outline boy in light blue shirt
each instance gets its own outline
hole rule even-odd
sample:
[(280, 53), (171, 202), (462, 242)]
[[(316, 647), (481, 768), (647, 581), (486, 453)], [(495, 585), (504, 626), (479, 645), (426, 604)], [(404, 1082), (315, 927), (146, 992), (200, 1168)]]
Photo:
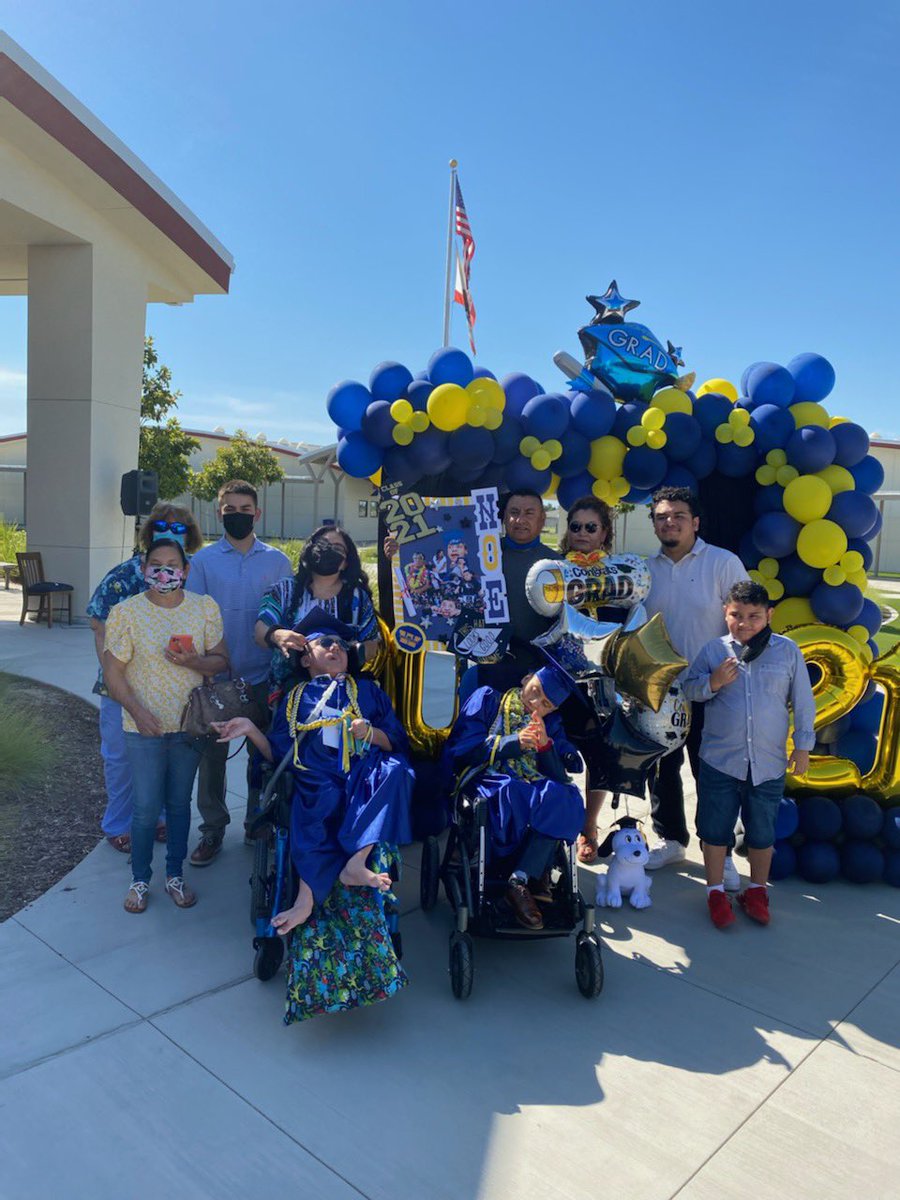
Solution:
[[(763, 585), (746, 580), (731, 587), (723, 609), (728, 633), (704, 645), (682, 682), (688, 699), (706, 702), (698, 784), (697, 835), (702, 839), (710, 918), (717, 928), (727, 928), (736, 918), (723, 886), (724, 859), (738, 814), (742, 815), (752, 880), (738, 902), (750, 918), (765, 926), (769, 921), (767, 884), (774, 842), (775, 819), (784, 790), (786, 769), (804, 775), (814, 743), (815, 703), (805, 662), (797, 643), (772, 631), (770, 623), (772, 603)], [(794, 720), (793, 748), (789, 759), (786, 748), (791, 712)]]

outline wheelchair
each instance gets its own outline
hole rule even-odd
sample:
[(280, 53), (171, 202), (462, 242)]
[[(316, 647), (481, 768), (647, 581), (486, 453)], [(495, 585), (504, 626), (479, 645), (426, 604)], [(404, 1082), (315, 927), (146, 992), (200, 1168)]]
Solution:
[(575, 951), (575, 976), (578, 989), (585, 998), (596, 998), (603, 989), (604, 975), (600, 940), (595, 930), (595, 906), (585, 904), (579, 890), (574, 846), (559, 844), (551, 867), (550, 902), (540, 904), (544, 926), (541, 930), (528, 930), (517, 923), (504, 897), (511, 865), (509, 860), (488, 857), (488, 802), (477, 795), (473, 786), (480, 769), (464, 773), (453, 797), (449, 835), (442, 855), (438, 838), (430, 835), (423, 841), (420, 878), (420, 902), (424, 911), (434, 909), (441, 883), (456, 918), (449, 942), (449, 973), (452, 992), (457, 999), (464, 1000), (471, 994), (474, 978), (474, 936), (499, 939), (528, 940), (570, 936), (578, 926)]
[[(295, 747), (291, 747), (277, 765), (262, 763), (263, 790), (258, 811), (249, 824), (248, 833), (254, 840), (253, 872), (250, 881), (251, 894), (250, 918), (254, 931), (252, 944), (254, 952), (253, 975), (263, 983), (274, 977), (283, 963), (285, 940), (272, 926), (272, 918), (293, 903), (299, 883), (290, 854), (290, 831), (293, 784), (289, 768), (293, 760)], [(402, 959), (402, 936), (399, 930), (399, 908), (396, 901), (379, 894), (386, 924), (397, 959)], [(390, 873), (395, 883), (400, 876), (393, 866)]]

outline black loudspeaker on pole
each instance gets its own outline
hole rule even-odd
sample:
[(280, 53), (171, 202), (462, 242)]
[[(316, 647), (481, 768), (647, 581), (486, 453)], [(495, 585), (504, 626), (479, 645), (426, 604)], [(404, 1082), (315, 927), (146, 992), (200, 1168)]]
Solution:
[(123, 514), (127, 516), (143, 517), (148, 515), (158, 500), (158, 473), (153, 470), (132, 470), (122, 475), (120, 490), (120, 503)]

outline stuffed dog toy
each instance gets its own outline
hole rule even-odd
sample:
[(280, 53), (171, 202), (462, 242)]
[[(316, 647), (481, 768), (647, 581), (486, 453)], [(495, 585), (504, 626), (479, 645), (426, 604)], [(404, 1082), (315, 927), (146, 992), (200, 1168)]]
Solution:
[(611, 830), (598, 851), (598, 857), (614, 857), (605, 874), (600, 875), (597, 882), (596, 901), (599, 907), (621, 908), (624, 896), (628, 896), (631, 906), (638, 910), (652, 906), (650, 894), (652, 879), (645, 873), (644, 866), (649, 859), (648, 843), (632, 818), (624, 818), (617, 827)]

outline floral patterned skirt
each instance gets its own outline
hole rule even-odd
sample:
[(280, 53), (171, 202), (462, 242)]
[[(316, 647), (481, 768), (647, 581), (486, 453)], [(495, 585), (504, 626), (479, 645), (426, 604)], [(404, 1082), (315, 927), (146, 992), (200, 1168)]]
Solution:
[[(372, 888), (346, 887), (337, 881), (324, 901), (315, 906), (308, 920), (292, 932), (288, 947), (286, 1025), (321, 1014), (338, 1012), (384, 1000), (408, 984), (408, 979), (395, 954), (383, 906), (385, 900), (394, 900), (391, 893), (378, 893)], [(399, 855), (395, 848), (378, 845), (370, 859), (374, 871), (387, 871), (393, 862), (399, 867)]]

